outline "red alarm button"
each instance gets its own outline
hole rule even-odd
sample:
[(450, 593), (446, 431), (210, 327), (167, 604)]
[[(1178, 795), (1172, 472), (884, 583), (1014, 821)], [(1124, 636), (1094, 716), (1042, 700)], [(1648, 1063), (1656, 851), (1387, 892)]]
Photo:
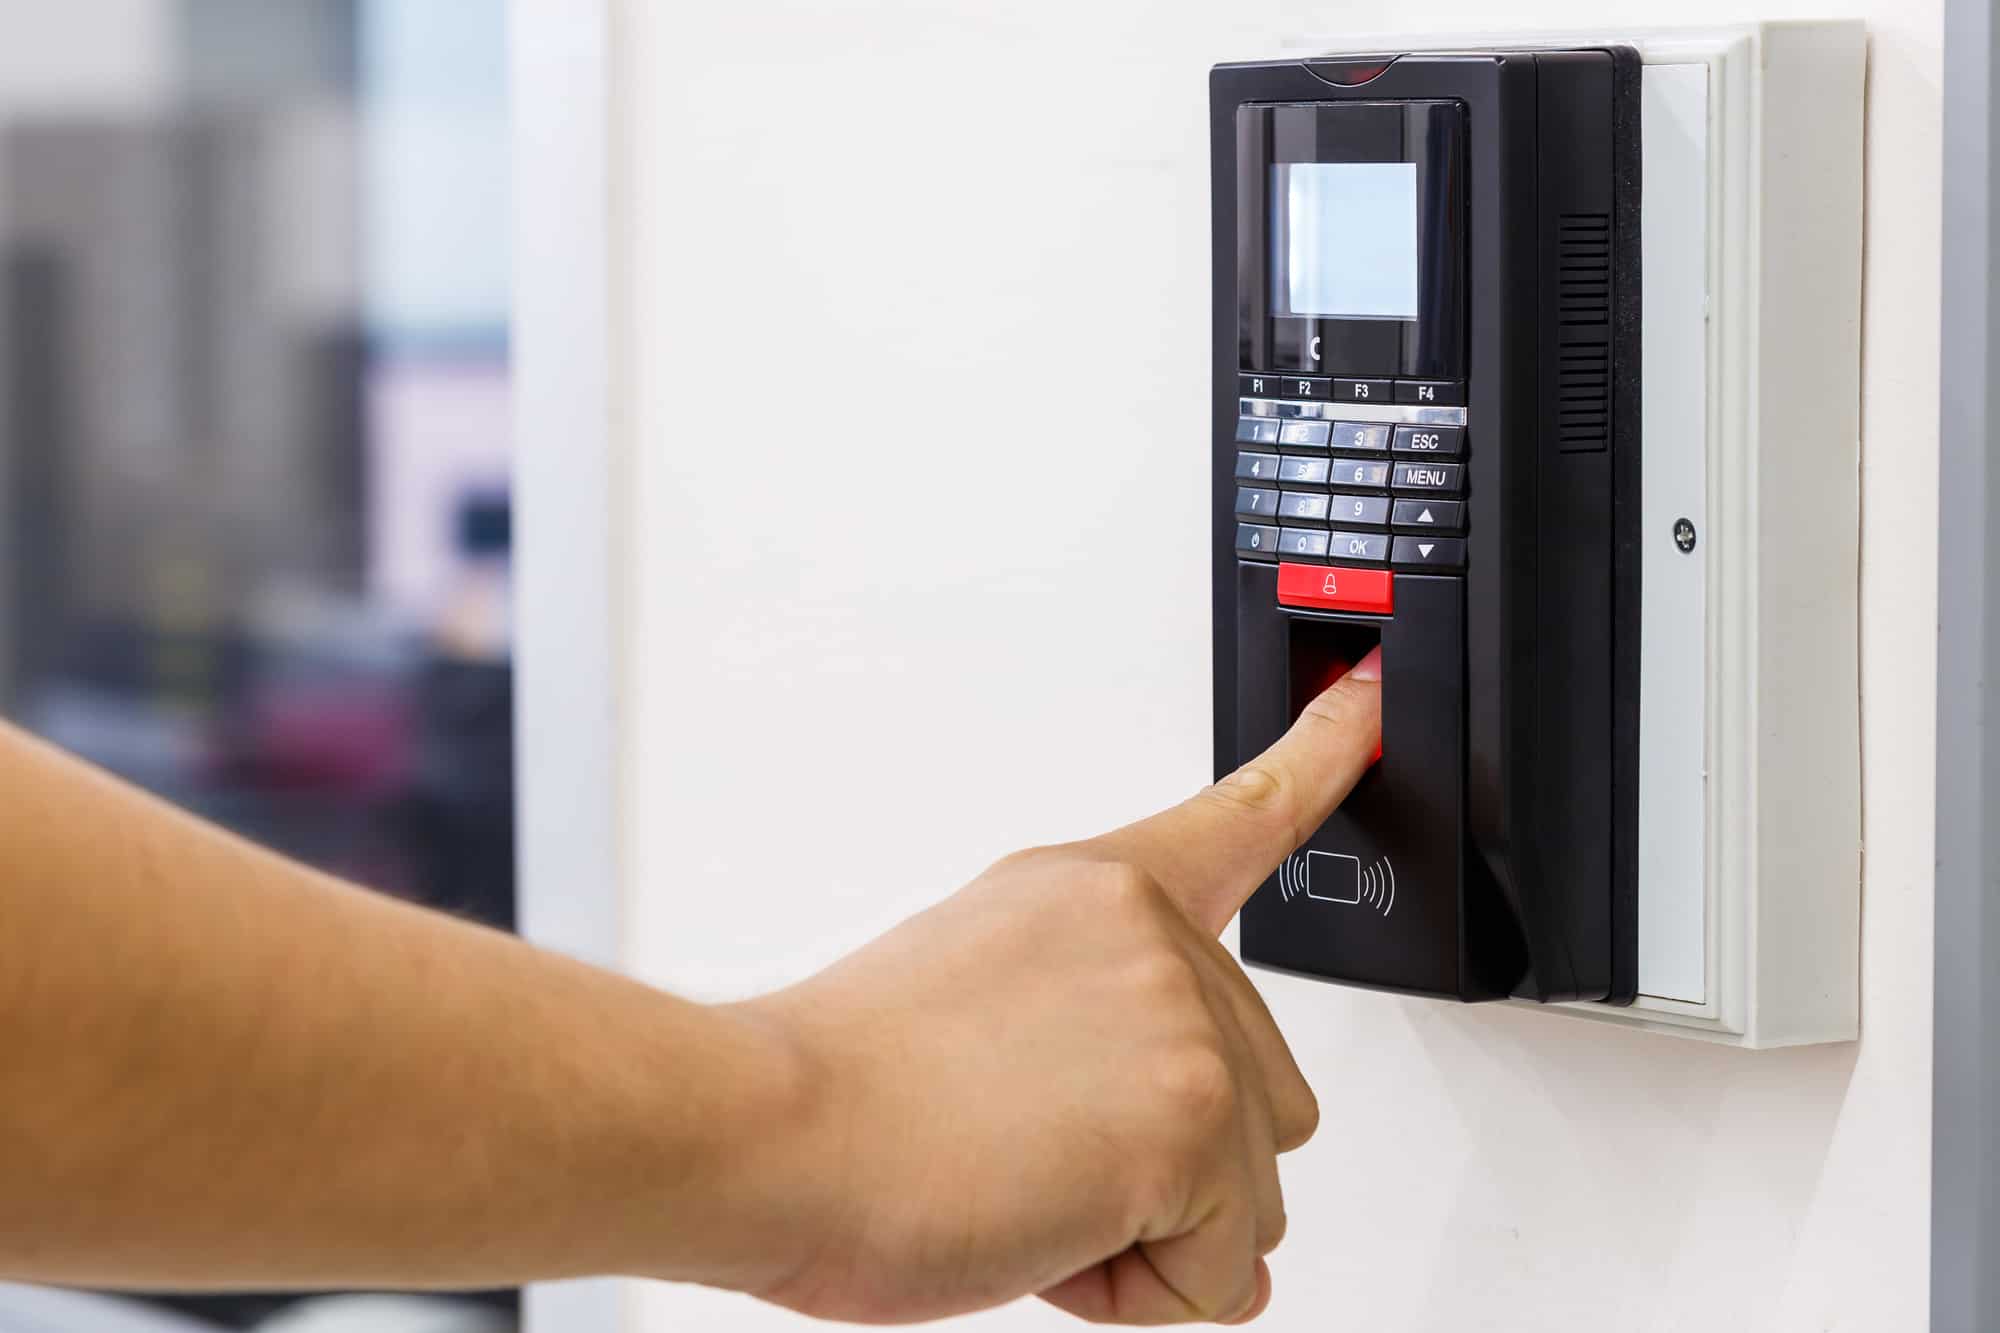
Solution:
[(1280, 563), (1277, 599), (1281, 605), (1317, 609), (1388, 615), (1393, 611), (1393, 576), (1389, 570)]

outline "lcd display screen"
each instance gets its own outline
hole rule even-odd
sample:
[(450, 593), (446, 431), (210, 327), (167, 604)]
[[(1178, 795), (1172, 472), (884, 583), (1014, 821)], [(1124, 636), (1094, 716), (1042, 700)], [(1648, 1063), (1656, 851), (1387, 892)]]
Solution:
[(1292, 162), (1271, 167), (1273, 314), (1282, 317), (1389, 320), (1416, 320), (1419, 309), (1418, 171), (1414, 163), (1326, 163)]

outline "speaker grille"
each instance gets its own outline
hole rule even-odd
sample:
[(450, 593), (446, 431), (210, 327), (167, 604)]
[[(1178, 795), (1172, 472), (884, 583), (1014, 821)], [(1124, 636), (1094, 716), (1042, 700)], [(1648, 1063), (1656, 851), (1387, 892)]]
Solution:
[(1557, 430), (1559, 447), (1565, 451), (1603, 449), (1609, 441), (1611, 397), (1610, 325), (1612, 316), (1611, 281), (1612, 241), (1611, 220), (1608, 214), (1563, 214), (1558, 221), (1558, 265)]

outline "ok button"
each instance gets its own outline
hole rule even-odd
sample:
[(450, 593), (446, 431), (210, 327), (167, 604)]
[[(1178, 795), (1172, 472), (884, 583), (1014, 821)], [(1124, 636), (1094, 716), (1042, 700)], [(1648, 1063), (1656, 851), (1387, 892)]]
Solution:
[(1462, 455), (1464, 447), (1464, 429), (1459, 427), (1405, 426), (1396, 427), (1391, 447), (1394, 453), (1454, 457)]

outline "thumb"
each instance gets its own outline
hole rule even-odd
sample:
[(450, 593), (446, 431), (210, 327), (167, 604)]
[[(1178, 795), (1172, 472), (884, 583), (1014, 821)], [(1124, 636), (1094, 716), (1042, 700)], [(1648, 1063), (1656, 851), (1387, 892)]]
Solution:
[(1380, 646), (1310, 703), (1286, 734), (1256, 759), (1181, 804), (1096, 840), (1103, 849), (1150, 872), (1199, 927), (1218, 934), (1258, 886), (1323, 823), (1380, 754), (1381, 726)]

